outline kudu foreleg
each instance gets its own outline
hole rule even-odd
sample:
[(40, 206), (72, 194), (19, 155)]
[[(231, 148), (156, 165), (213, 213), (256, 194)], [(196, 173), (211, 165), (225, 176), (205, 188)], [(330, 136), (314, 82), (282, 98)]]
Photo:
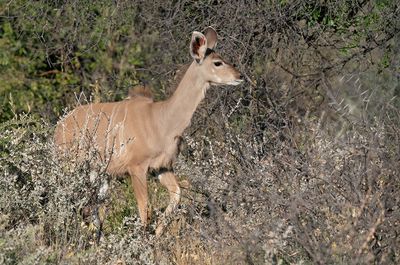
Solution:
[(148, 203), (148, 193), (147, 188), (146, 169), (143, 167), (132, 167), (129, 171), (130, 177), (131, 175), (132, 185), (133, 189), (137, 203), (138, 208), (140, 217), (143, 225), (147, 227), (148, 217), (148, 211), (147, 207)]
[(160, 175), (159, 176), (160, 183), (165, 187), (166, 187), (169, 193), (170, 199), (169, 205), (167, 207), (163, 215), (164, 215), (164, 220), (160, 220), (159, 224), (157, 226), (156, 231), (156, 235), (157, 237), (161, 235), (165, 226), (165, 222), (167, 217), (171, 214), (178, 204), (180, 200), (181, 192), (180, 186), (179, 185), (174, 174), (171, 172), (167, 172)]

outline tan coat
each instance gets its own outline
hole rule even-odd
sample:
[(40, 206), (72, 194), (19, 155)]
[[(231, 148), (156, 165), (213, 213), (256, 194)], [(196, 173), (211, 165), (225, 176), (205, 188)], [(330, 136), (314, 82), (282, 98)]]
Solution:
[[(169, 215), (180, 200), (180, 189), (175, 176), (172, 171), (172, 165), (178, 154), (179, 142), (185, 128), (189, 126), (193, 114), (210, 86), (223, 84), (236, 85), (242, 81), (239, 71), (225, 61), (211, 49), (216, 45), (217, 35), (213, 28), (208, 28), (204, 35), (199, 32), (193, 32), (190, 47), (190, 53), (194, 60), (187, 70), (173, 95), (165, 101), (155, 102), (150, 98), (139, 94), (121, 102), (91, 104), (77, 107), (62, 120), (58, 124), (55, 134), (55, 143), (66, 151), (79, 141), (96, 146), (104, 159), (109, 159), (108, 172), (115, 175), (121, 175), (127, 173), (131, 176), (134, 191), (137, 201), (142, 224), (147, 225), (147, 203), (148, 199), (146, 179), (148, 169), (158, 169), (163, 168), (168, 170), (159, 177), (161, 183), (170, 191), (170, 203), (164, 214)], [(163, 228), (160, 224), (155, 233), (160, 234)]]

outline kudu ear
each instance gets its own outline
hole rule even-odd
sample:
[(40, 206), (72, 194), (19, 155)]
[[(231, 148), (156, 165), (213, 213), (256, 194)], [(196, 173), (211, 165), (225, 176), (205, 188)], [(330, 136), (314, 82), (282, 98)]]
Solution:
[(191, 56), (195, 59), (197, 63), (201, 64), (205, 56), (205, 55), (207, 48), (207, 39), (202, 33), (195, 31), (194, 31), (192, 35), (190, 46), (190, 52)]
[(214, 49), (217, 43), (218, 38), (217, 35), (216, 31), (211, 27), (208, 27), (204, 32), (204, 34), (207, 40), (207, 48)]

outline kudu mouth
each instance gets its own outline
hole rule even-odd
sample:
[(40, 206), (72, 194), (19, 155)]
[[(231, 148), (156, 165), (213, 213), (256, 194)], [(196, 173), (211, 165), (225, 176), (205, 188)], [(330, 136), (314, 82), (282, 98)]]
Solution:
[(236, 79), (238, 80), (231, 81), (228, 83), (227, 84), (227, 85), (231, 85), (236, 86), (242, 83), (243, 82), (245, 81), (242, 79)]
[(244, 83), (244, 78), (243, 74), (239, 72), (238, 76), (237, 74), (238, 78), (234, 80), (227, 83), (229, 85), (237, 86), (238, 85), (242, 83), (243, 81)]
[(242, 79), (239, 79), (235, 80), (227, 82), (209, 82), (210, 85), (218, 86), (225, 85), (229, 85), (236, 86), (240, 84), (245, 81)]

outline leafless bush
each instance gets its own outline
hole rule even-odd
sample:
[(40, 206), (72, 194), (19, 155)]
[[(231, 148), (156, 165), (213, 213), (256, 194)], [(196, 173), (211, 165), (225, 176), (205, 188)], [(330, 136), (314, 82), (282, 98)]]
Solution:
[[(224, 262), (232, 264), (257, 264), (283, 262), (294, 263), (309, 260), (317, 264), (371, 264), (392, 264), (397, 262), (399, 253), (396, 231), (399, 184), (396, 178), (399, 170), (397, 162), (399, 151), (397, 144), (399, 137), (399, 111), (388, 104), (382, 108), (382, 114), (369, 121), (363, 120), (348, 113), (341, 116), (348, 122), (342, 134), (330, 134), (326, 117), (322, 116), (318, 119), (307, 117), (301, 120), (290, 120), (283, 111), (278, 114), (284, 118), (281, 127), (270, 125), (262, 131), (250, 130), (244, 133), (240, 127), (231, 127), (235, 123), (229, 120), (232, 109), (222, 108), (206, 122), (207, 135), (195, 134), (186, 136), (187, 147), (179, 165), (179, 174), (189, 176), (197, 196), (187, 193), (193, 201), (186, 211), (187, 227), (178, 233), (186, 239), (196, 237), (202, 238), (202, 247), (213, 253), (210, 257), (211, 264)], [(386, 120), (383, 116), (391, 116), (392, 120)], [(182, 244), (178, 239), (175, 246)]]
[[(50, 125), (24, 118), (1, 125), (0, 234), (0, 260), (5, 262), (36, 263), (58, 263), (149, 264), (394, 264), (400, 263), (399, 220), (399, 171), (400, 143), (398, 87), (399, 50), (398, 46), (399, 18), (398, 4), (388, 1), (379, 6), (373, 1), (320, 1), (278, 1), (271, 3), (256, 1), (194, 1), (137, 1), (135, 6), (127, 2), (120, 6), (112, 6), (112, 30), (123, 7), (137, 8), (137, 13), (132, 14), (135, 27), (125, 41), (129, 47), (139, 45), (147, 56), (139, 75), (153, 83), (158, 98), (163, 98), (178, 65), (187, 62), (187, 45), (190, 32), (211, 25), (217, 29), (221, 41), (217, 48), (233, 62), (237, 61), (248, 82), (237, 89), (210, 89), (204, 102), (196, 113), (184, 138), (185, 146), (176, 166), (176, 174), (192, 183), (184, 193), (184, 199), (162, 238), (154, 239), (151, 226), (146, 232), (138, 224), (135, 211), (115, 212), (121, 201), (131, 202), (120, 181), (110, 180), (110, 197), (101, 202), (97, 196), (105, 178), (104, 165), (93, 163), (89, 153), (87, 160), (60, 160), (53, 155), (53, 148), (46, 139), (51, 137)], [(88, 205), (95, 208), (102, 204), (108, 207), (103, 239), (94, 247), (94, 232), (81, 225), (84, 220), (80, 212)], [(121, 71), (114, 65), (111, 72), (98, 69), (91, 82), (99, 79), (99, 86), (110, 88), (115, 83), (120, 92), (122, 85), (117, 82), (128, 66), (124, 63)], [(163, 194), (151, 182), (150, 189), (153, 211), (158, 214), (163, 204)], [(72, 53), (75, 41), (72, 37), (65, 46)], [(97, 172), (95, 182), (90, 181), (91, 172)], [(71, 23), (72, 30), (79, 26)]]

